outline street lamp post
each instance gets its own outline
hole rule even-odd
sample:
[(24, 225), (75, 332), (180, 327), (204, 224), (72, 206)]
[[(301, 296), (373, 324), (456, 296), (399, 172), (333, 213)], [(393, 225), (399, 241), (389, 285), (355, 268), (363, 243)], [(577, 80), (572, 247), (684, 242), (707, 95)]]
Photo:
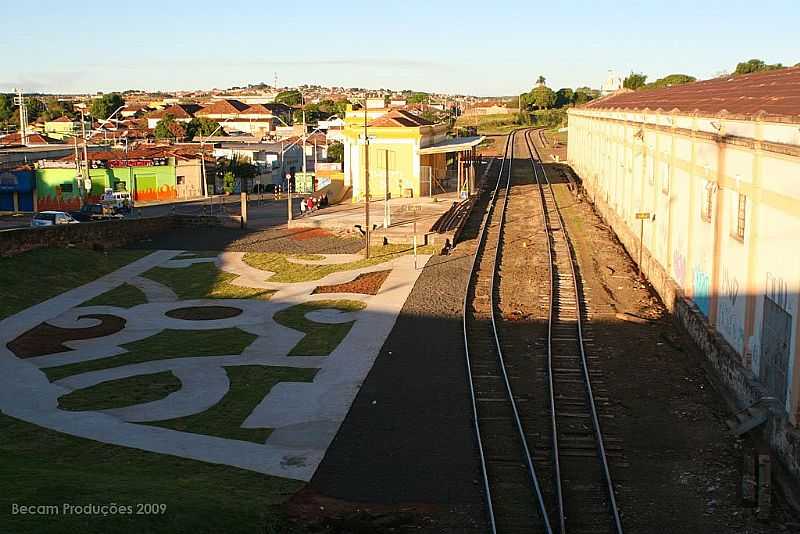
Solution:
[(369, 148), (368, 125), (367, 100), (365, 97), (364, 106), (364, 119), (365, 163), (365, 239), (366, 243), (365, 252), (365, 258), (370, 259), (370, 207), (369, 184)]

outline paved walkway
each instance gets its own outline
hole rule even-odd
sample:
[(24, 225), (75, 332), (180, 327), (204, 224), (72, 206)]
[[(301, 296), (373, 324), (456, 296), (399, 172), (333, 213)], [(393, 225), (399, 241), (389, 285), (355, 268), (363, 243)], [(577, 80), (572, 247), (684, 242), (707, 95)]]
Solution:
[[(403, 256), (368, 268), (334, 273), (316, 281), (288, 284), (269, 282), (271, 273), (252, 268), (242, 261), (243, 253), (223, 253), (217, 258), (175, 258), (182, 252), (165, 250), (153, 253), (95, 281), (43, 302), (0, 322), (0, 408), (6, 414), (48, 428), (97, 441), (242, 468), (263, 473), (308, 481), (318, 467), (421, 271), (413, 268), (413, 256)], [(241, 365), (283, 366), (319, 369), (311, 383), (282, 382), (275, 385), (242, 423), (243, 428), (270, 428), (274, 430), (264, 444), (190, 433), (141, 424), (201, 413), (219, 402), (231, 387), (224, 367)], [(121, 345), (150, 337), (167, 328), (179, 330), (217, 329), (235, 327), (258, 337), (239, 354), (164, 359), (81, 373), (50, 383), (41, 368), (101, 359), (127, 352)], [(160, 400), (103, 411), (72, 412), (59, 409), (58, 398), (70, 392), (113, 380), (166, 371), (172, 372), (181, 382), (182, 388)], [(183, 268), (194, 263), (214, 261), (223, 270), (240, 276), (232, 281), (236, 285), (277, 290), (270, 300), (216, 299), (179, 300), (172, 289), (140, 276), (153, 267)], [(333, 298), (364, 301), (366, 309), (345, 313), (323, 309), (309, 313), (308, 320), (324, 323), (355, 322), (345, 339), (328, 355), (288, 356), (289, 351), (305, 334), (274, 322), (275, 312), (303, 302)], [(101, 338), (64, 342), (70, 351), (24, 359), (17, 358), (5, 344), (43, 322), (64, 328), (85, 328), (97, 325), (97, 319), (81, 317), (88, 314), (110, 314), (126, 319), (124, 330)], [(351, 280), (361, 273), (388, 269), (393, 269), (377, 295), (335, 294), (311, 295), (315, 286), (338, 284)], [(87, 301), (126, 282), (141, 289), (149, 302), (125, 309), (113, 306), (80, 306)], [(236, 307), (243, 312), (233, 318), (197, 321), (171, 318), (166, 313), (177, 308), (211, 305)], [(319, 261), (334, 263), (352, 261), (351, 255), (332, 256)], [(430, 257), (420, 256), (422, 266)], [(294, 260), (313, 264), (317, 260)]]

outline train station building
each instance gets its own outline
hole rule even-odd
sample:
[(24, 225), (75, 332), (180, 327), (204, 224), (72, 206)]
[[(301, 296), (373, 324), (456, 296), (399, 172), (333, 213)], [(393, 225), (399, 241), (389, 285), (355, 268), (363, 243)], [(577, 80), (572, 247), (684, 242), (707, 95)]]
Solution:
[(361, 201), (365, 198), (366, 160), (364, 133), (365, 114), (367, 123), (369, 183), (370, 198), (382, 199), (387, 191), (390, 198), (409, 197), (422, 197), (456, 191), (470, 192), (474, 189), (476, 168), (475, 148), (484, 138), (479, 136), (456, 138), (448, 137), (448, 127), (446, 123), (435, 124), (406, 110), (396, 109), (370, 108), (354, 111), (351, 107), (346, 114), (344, 131), (344, 178), (346, 187), (352, 187), (352, 201)]
[[(730, 76), (664, 89), (618, 93), (569, 111), (569, 162), (582, 180), (586, 191), (635, 259), (642, 245), (642, 268), (669, 308), (679, 316), (696, 313), (698, 329), (707, 328), (725, 350), (714, 352), (701, 344), (722, 379), (736, 394), (741, 407), (764, 397), (775, 397), (779, 417), (771, 427), (772, 444), (787, 440), (782, 425), (797, 425), (800, 418), (800, 347), (797, 336), (800, 325), (800, 255), (796, 249), (800, 226), (800, 68), (788, 68), (739, 76)], [(800, 466), (796, 450), (790, 462)]]

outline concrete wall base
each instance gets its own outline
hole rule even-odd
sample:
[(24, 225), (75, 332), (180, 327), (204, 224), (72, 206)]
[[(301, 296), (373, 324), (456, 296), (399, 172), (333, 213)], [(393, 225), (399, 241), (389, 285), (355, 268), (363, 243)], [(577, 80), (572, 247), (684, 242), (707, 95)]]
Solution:
[(240, 224), (240, 216), (213, 216), (169, 215), (159, 217), (135, 218), (33, 228), (19, 228), (0, 231), (0, 257), (13, 256), (35, 248), (54, 247), (71, 247), (108, 249), (122, 246), (172, 229), (190, 227), (224, 226), (238, 228)]

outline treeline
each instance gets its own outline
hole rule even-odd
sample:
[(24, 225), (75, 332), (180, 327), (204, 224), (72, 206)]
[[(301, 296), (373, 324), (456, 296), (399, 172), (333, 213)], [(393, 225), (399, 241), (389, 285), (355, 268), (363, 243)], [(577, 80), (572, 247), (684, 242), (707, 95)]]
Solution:
[[(25, 100), (29, 123), (39, 120), (50, 121), (64, 116), (74, 120), (80, 117), (80, 113), (70, 101), (63, 101), (54, 96), (45, 97), (27, 96)], [(88, 113), (96, 120), (104, 120), (124, 104), (124, 98), (118, 93), (109, 93), (93, 99), (90, 104)], [(0, 94), (0, 127), (7, 128), (11, 126), (19, 127), (19, 118), (18, 107), (14, 102), (14, 94)]]
[[(696, 77), (685, 74), (672, 74), (648, 83), (647, 80), (648, 76), (642, 73), (632, 72), (623, 80), (623, 87), (627, 89), (636, 90), (640, 90), (655, 89), (680, 85), (697, 81)], [(760, 59), (750, 59), (750, 60), (737, 63), (733, 72), (724, 72), (718, 76), (734, 76), (772, 70), (782, 69), (788, 67), (780, 63), (770, 64)], [(800, 63), (793, 65), (796, 67), (800, 66)]]
[(546, 80), (544, 76), (539, 76), (536, 86), (526, 93), (521, 94), (519, 97), (520, 113), (536, 110), (557, 109), (580, 105), (584, 104), (598, 97), (599, 91), (586, 87), (579, 87), (573, 90), (572, 88), (562, 88), (556, 91), (553, 90), (546, 85)]

